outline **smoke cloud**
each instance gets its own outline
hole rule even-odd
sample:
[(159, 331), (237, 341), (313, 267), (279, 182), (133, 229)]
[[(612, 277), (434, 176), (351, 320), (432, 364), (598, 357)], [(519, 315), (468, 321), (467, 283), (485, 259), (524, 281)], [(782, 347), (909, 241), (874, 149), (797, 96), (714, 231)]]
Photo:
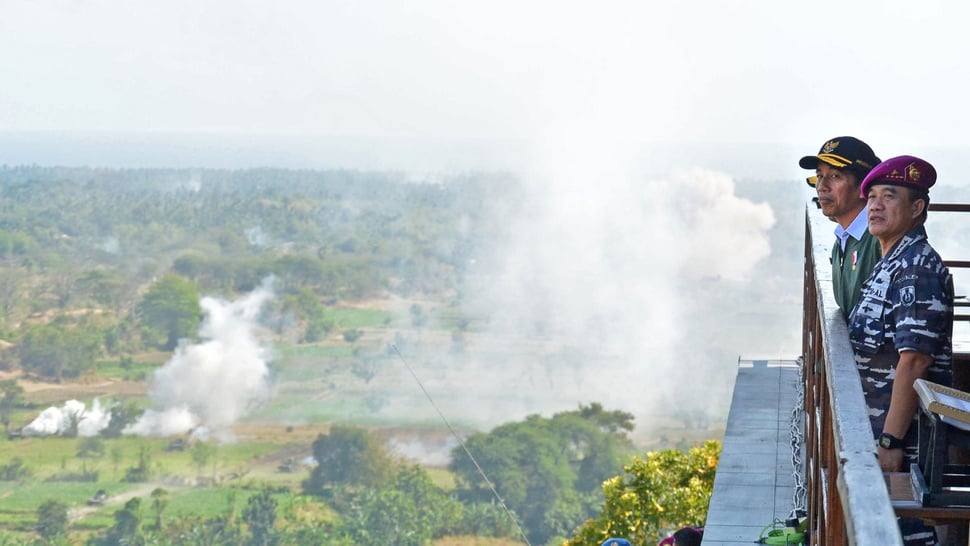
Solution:
[(44, 410), (37, 418), (22, 429), (22, 434), (26, 436), (39, 436), (62, 435), (70, 433), (76, 429), (76, 435), (83, 437), (89, 437), (97, 435), (101, 430), (108, 426), (110, 419), (110, 413), (107, 409), (102, 407), (98, 399), (94, 399), (91, 409), (86, 408), (85, 404), (77, 400), (69, 400), (61, 407), (51, 407)]
[[(272, 279), (267, 279), (260, 288), (233, 302), (210, 297), (201, 298), (200, 304), (205, 316), (199, 331), (200, 343), (179, 345), (171, 359), (153, 373), (149, 395), (154, 407), (145, 411), (138, 420), (123, 430), (124, 434), (161, 437), (189, 433), (202, 440), (214, 435), (228, 440), (231, 436), (228, 427), (269, 398), (270, 393), (268, 364), (272, 351), (260, 340), (258, 319), (264, 304), (273, 297)], [(112, 414), (95, 399), (90, 410), (81, 401), (69, 400), (61, 408), (49, 407), (23, 429), (23, 435), (34, 436), (66, 435), (75, 429), (79, 437), (95, 436), (109, 425)]]
[(199, 330), (200, 343), (180, 346), (170, 361), (154, 372), (149, 395), (155, 407), (146, 411), (136, 422), (125, 429), (123, 433), (150, 436), (163, 436), (188, 433), (201, 436), (213, 433), (227, 433), (228, 427), (267, 399), (270, 394), (268, 363), (272, 352), (260, 341), (258, 319), (262, 306), (273, 296), (269, 279), (260, 288), (233, 302), (210, 297), (201, 298), (200, 304), (206, 316)]
[[(484, 428), (537, 413), (546, 415), (594, 402), (635, 415), (638, 434), (649, 435), (656, 417), (714, 421), (726, 412), (739, 354), (763, 349), (746, 341), (764, 332), (750, 316), (738, 319), (770, 298), (767, 283), (772, 274), (760, 268), (771, 253), (771, 231), (777, 222), (771, 205), (739, 196), (735, 180), (727, 173), (695, 167), (647, 176), (613, 167), (635, 164), (621, 161), (584, 162), (562, 153), (563, 162), (524, 178), (520, 196), (489, 205), (495, 228), (490, 243), (470, 266), (462, 299), (463, 312), (474, 317), (487, 317), (487, 326), (464, 334), (461, 351), (449, 355), (421, 354), (412, 346), (409, 361), (448, 419)], [(381, 411), (389, 415), (418, 411), (428, 403), (417, 398), (390, 404)]]
[(695, 169), (675, 172), (667, 178), (603, 177), (576, 170), (532, 187), (510, 232), (511, 237), (498, 245), (492, 261), (497, 275), (480, 295), (497, 304), (492, 316), (508, 318), (513, 331), (538, 334), (563, 345), (555, 354), (576, 360), (576, 368), (554, 366), (545, 382), (554, 400), (560, 392), (577, 393), (580, 401), (603, 401), (639, 415), (656, 411), (656, 404), (678, 388), (697, 392), (699, 377), (727, 379), (730, 385), (733, 362), (728, 358), (720, 362), (704, 362), (704, 351), (711, 339), (703, 329), (705, 313), (717, 313), (717, 299), (745, 286), (758, 262), (770, 254), (768, 231), (776, 222), (770, 206), (736, 197), (733, 179), (724, 173)]

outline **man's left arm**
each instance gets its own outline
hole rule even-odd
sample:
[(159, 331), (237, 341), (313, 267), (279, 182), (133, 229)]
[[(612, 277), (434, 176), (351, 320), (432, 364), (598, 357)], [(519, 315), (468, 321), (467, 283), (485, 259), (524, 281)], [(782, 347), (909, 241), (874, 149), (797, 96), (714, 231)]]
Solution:
[[(928, 354), (913, 350), (903, 350), (897, 363), (893, 383), (890, 403), (882, 432), (890, 434), (900, 439), (904, 438), (912, 422), (918, 407), (918, 397), (913, 386), (916, 379), (925, 377), (927, 371), (933, 362), (933, 357)], [(898, 472), (902, 470), (904, 450), (900, 449), (889, 450), (879, 447), (878, 452), (879, 463), (884, 472)]]

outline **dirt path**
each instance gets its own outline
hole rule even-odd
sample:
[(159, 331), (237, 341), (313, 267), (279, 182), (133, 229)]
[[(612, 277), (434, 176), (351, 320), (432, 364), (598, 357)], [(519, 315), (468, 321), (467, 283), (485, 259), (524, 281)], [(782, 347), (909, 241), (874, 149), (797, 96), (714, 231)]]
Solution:
[(100, 510), (105, 507), (122, 505), (132, 498), (139, 497), (147, 497), (157, 488), (165, 486), (163, 482), (149, 482), (140, 485), (134, 489), (117, 494), (108, 496), (103, 503), (96, 505), (85, 505), (69, 509), (68, 514), (69, 521), (72, 523), (77, 521)]

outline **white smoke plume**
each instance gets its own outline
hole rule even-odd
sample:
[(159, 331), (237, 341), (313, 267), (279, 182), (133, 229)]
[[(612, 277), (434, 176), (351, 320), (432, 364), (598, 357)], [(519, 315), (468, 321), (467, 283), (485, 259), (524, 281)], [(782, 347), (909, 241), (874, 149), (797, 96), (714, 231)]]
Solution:
[[(549, 414), (592, 402), (635, 414), (637, 429), (646, 433), (657, 415), (688, 414), (718, 415), (726, 412), (739, 354), (752, 350), (738, 327), (742, 313), (756, 311), (761, 302), (747, 298), (774, 277), (759, 267), (772, 253), (770, 234), (777, 221), (770, 205), (740, 196), (733, 175), (720, 169), (682, 166), (697, 163), (673, 161), (655, 152), (634, 120), (651, 105), (638, 95), (636, 86), (608, 85), (611, 75), (627, 74), (631, 65), (609, 64), (602, 85), (549, 95), (544, 115), (537, 116), (530, 168), (522, 177), (522, 194), (491, 211), (496, 219), (491, 251), (479, 256), (475, 272), (480, 282), (467, 290), (464, 304), (472, 316), (489, 316), (488, 332), (499, 337), (468, 335), (464, 354), (478, 375), (469, 391), (458, 394), (446, 410), (450, 417), (495, 424), (535, 413)], [(437, 397), (449, 396), (443, 385), (431, 385)], [(522, 345), (521, 358), (511, 357), (515, 344)], [(433, 377), (434, 370), (421, 370), (422, 377)]]
[(188, 433), (206, 434), (210, 431), (225, 432), (228, 427), (268, 398), (270, 393), (268, 363), (271, 356), (270, 349), (260, 341), (258, 319), (263, 306), (272, 296), (271, 281), (267, 280), (262, 286), (240, 299), (231, 302), (209, 297), (203, 298), (200, 303), (206, 316), (199, 330), (200, 343), (179, 346), (171, 360), (153, 373), (149, 395), (155, 407), (146, 411), (135, 423), (124, 429), (123, 433), (149, 436), (163, 436)]
[[(535, 413), (548, 415), (593, 402), (635, 414), (637, 429), (647, 435), (656, 416), (689, 415), (716, 419), (727, 407), (738, 355), (753, 349), (742, 336), (740, 315), (755, 311), (760, 302), (745, 298), (773, 276), (759, 267), (771, 253), (770, 232), (776, 221), (771, 205), (738, 196), (734, 178), (720, 171), (696, 168), (646, 175), (610, 167), (633, 165), (631, 161), (609, 161), (601, 154), (580, 158), (558, 153), (563, 162), (527, 177), (515, 203), (501, 203), (494, 212), (496, 229), (490, 233), (491, 251), (478, 256), (463, 304), (470, 316), (488, 317), (488, 327), (466, 336), (463, 353), (446, 357), (414, 358), (419, 375), (450, 418), (487, 427)], [(381, 411), (391, 414), (405, 409), (393, 403)], [(422, 407), (414, 399), (407, 406)]]
[(77, 436), (86, 437), (95, 436), (110, 423), (110, 413), (107, 409), (102, 407), (98, 399), (94, 399), (90, 409), (86, 408), (85, 404), (77, 400), (68, 400), (61, 408), (52, 406), (46, 409), (28, 425), (23, 428), (22, 433), (26, 436), (40, 436), (63, 435), (72, 431), (76, 427)]

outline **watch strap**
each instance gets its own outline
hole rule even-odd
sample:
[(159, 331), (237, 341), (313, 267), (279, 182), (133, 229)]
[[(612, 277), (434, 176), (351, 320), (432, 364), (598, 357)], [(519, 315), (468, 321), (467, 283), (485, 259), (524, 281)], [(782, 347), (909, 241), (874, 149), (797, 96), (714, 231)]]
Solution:
[(892, 435), (887, 433), (882, 433), (879, 438), (879, 446), (885, 449), (900, 449), (904, 447), (904, 442), (903, 440)]

